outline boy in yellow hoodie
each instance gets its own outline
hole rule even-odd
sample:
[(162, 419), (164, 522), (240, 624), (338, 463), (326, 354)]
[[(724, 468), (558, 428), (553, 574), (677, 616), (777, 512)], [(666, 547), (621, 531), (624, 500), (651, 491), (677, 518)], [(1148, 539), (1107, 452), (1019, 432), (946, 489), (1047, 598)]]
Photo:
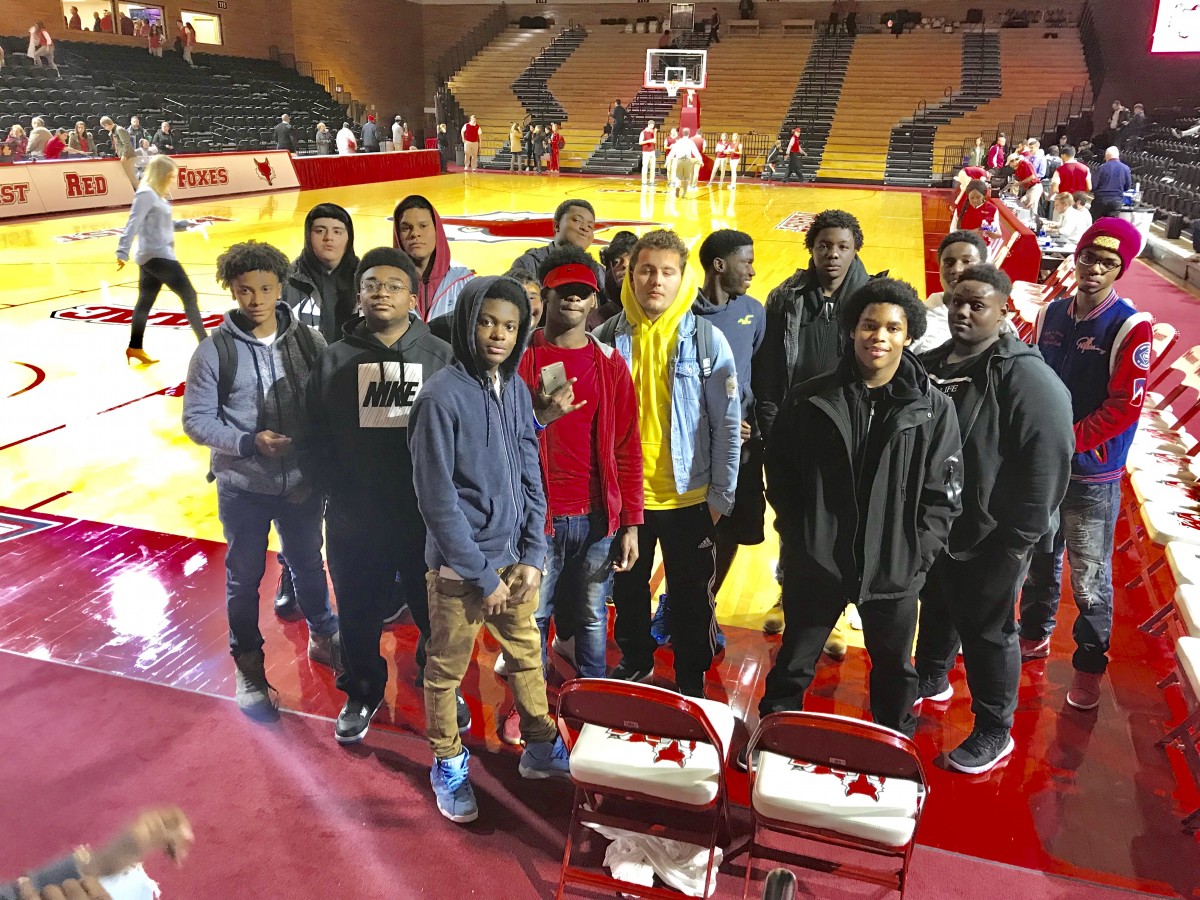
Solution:
[(650, 632), (650, 578), (656, 546), (660, 545), (671, 595), (676, 684), (682, 694), (702, 698), (704, 674), (711, 665), (716, 646), (713, 584), (715, 522), (732, 511), (740, 453), (740, 396), (732, 352), (722, 333), (690, 310), (698, 286), (694, 274), (687, 272), (688, 248), (673, 231), (657, 230), (642, 236), (634, 247), (622, 293), (622, 312), (595, 331), (596, 338), (613, 345), (630, 366), (638, 400), (644, 466), (645, 520), (639, 531), (639, 559), (630, 571), (614, 576), (613, 597), (617, 615), (613, 633), (623, 656), (610, 677), (626, 680), (649, 681), (657, 644)]

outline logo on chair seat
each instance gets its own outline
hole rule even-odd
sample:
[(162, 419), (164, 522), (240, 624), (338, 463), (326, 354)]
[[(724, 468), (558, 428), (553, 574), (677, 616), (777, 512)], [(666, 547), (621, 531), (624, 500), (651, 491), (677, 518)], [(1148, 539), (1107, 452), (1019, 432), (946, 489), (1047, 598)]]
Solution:
[(847, 798), (856, 795), (866, 796), (874, 801), (879, 802), (886, 781), (885, 777), (850, 772), (816, 764), (806, 763), (793, 759), (789, 764), (792, 769), (815, 775), (827, 775), (839, 780)]
[(668, 739), (634, 732), (612, 729), (608, 729), (607, 736), (611, 739), (623, 741), (633, 744), (644, 744), (651, 748), (653, 755), (653, 762), (674, 762), (682, 769), (692, 756), (696, 746), (696, 741), (683, 741), (676, 739)]

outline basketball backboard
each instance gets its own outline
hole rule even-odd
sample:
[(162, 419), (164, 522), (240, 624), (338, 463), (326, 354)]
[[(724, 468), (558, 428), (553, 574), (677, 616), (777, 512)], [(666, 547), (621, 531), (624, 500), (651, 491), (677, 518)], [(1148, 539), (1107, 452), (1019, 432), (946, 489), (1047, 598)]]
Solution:
[(703, 90), (707, 85), (706, 64), (707, 50), (671, 49), (647, 49), (646, 54), (646, 63), (644, 77), (644, 87), (664, 90), (673, 95), (680, 90)]

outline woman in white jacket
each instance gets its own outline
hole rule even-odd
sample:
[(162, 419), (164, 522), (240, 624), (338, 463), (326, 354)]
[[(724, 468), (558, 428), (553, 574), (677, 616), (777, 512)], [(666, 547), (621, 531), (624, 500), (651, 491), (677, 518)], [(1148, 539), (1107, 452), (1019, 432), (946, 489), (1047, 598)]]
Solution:
[(189, 322), (199, 342), (208, 336), (199, 310), (197, 294), (174, 252), (174, 231), (188, 228), (189, 221), (172, 221), (170, 191), (177, 178), (178, 166), (168, 155), (156, 155), (146, 165), (141, 185), (135, 193), (128, 221), (117, 247), (117, 267), (120, 271), (128, 261), (134, 237), (138, 237), (138, 248), (134, 258), (139, 267), (139, 286), (137, 303), (134, 311), (129, 345), (126, 351), (127, 362), (133, 360), (145, 366), (158, 362), (147, 355), (142, 347), (147, 320), (162, 287), (166, 285), (181, 299)]

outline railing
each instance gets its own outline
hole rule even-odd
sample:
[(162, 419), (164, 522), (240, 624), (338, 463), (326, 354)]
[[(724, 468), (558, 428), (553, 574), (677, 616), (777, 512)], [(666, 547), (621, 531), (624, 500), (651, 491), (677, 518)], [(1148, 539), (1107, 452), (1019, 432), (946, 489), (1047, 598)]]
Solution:
[[(796, 118), (801, 121), (812, 121), (821, 109), (823, 98), (828, 97), (831, 83), (842, 80), (840, 52), (843, 42), (852, 46), (854, 38), (840, 33), (830, 36), (826, 34), (818, 35), (815, 39), (804, 71), (801, 76), (802, 80), (807, 77), (809, 81), (796, 109)], [(835, 75), (835, 69), (839, 70), (839, 74)]]
[(1080, 36), (1086, 65), (1092, 85), (1097, 89), (1103, 86), (1106, 74), (1106, 67), (1095, 24), (1095, 19), (1091, 3), (1086, 2), (1079, 22)]
[(434, 68), (435, 76), (438, 85), (445, 85), (453, 75), (507, 27), (509, 17), (506, 4), (501, 3), (480, 23), (473, 28), (436, 61)]
[[(1000, 134), (1006, 135), (1011, 141), (1022, 140), (1028, 137), (1041, 137), (1069, 123), (1071, 119), (1091, 108), (1094, 95), (1089, 84), (1063, 93), (1045, 106), (1036, 108), (1027, 115), (1017, 116), (1012, 121), (1000, 123), (993, 129), (984, 131), (979, 135), (985, 147), (991, 147)], [(963, 144), (945, 149), (940, 175), (947, 178), (961, 168), (963, 159), (968, 158), (974, 148), (975, 138), (970, 136)]]

